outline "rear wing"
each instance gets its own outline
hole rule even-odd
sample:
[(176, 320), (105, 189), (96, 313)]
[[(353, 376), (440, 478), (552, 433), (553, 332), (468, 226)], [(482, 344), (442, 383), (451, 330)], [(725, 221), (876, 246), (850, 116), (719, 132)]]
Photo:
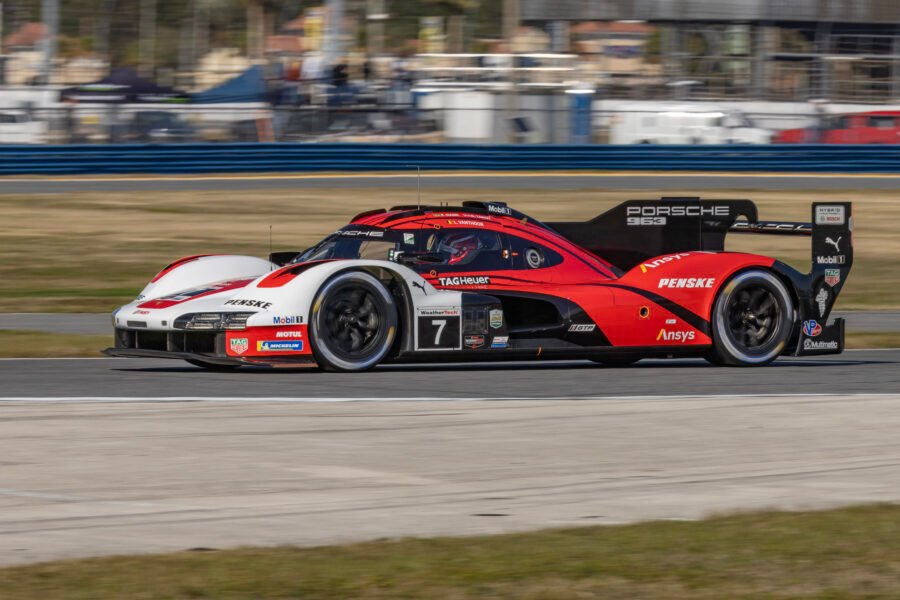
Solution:
[(853, 264), (852, 227), (852, 204), (848, 202), (813, 202), (810, 222), (760, 221), (756, 205), (750, 200), (702, 200), (698, 198), (663, 198), (659, 200), (634, 200), (625, 202), (586, 222), (545, 223), (567, 238), (623, 270), (628, 270), (656, 256), (693, 251), (722, 251), (727, 234), (795, 235), (811, 237), (811, 267), (809, 273), (801, 273), (777, 260), (773, 268), (791, 281), (797, 293), (800, 329), (790, 342), (795, 354), (819, 354), (839, 352), (843, 348), (844, 324), (841, 318), (828, 326), (828, 318)]
[(662, 255), (692, 251), (723, 251), (728, 233), (776, 235), (812, 236), (812, 273), (829, 268), (849, 268), (852, 263), (851, 228), (851, 203), (813, 203), (811, 222), (796, 222), (759, 220), (757, 206), (750, 200), (702, 200), (698, 198), (671, 197), (657, 200), (629, 200), (586, 222), (551, 222), (546, 224), (563, 236), (623, 270), (628, 270), (649, 259)]

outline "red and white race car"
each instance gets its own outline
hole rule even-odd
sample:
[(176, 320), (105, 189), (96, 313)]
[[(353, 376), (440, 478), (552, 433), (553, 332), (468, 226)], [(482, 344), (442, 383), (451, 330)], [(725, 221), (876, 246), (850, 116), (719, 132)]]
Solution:
[[(701, 357), (720, 365), (754, 366), (767, 364), (781, 355), (838, 354), (844, 347), (844, 321), (828, 319), (853, 263), (851, 203), (814, 203), (811, 223), (759, 221), (755, 204), (747, 200), (666, 199), (628, 201), (586, 222), (542, 223), (501, 203), (467, 202), (458, 207), (402, 206), (365, 212), (308, 250), (272, 253), (268, 260), (244, 256), (205, 255), (180, 258), (157, 274), (134, 301), (114, 311), (115, 346), (106, 350), (109, 355), (184, 359), (196, 365), (217, 370), (252, 365), (293, 366), (306, 362), (337, 371), (363, 371), (385, 362), (437, 362), (584, 358), (611, 365), (626, 365), (646, 357)], [(768, 256), (724, 251), (724, 239), (730, 233), (812, 236), (812, 272), (804, 274)]]

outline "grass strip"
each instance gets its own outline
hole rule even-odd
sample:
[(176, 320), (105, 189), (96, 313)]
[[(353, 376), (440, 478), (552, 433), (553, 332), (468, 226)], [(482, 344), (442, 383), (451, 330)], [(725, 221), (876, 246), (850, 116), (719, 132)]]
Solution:
[(89, 559), (0, 569), (0, 597), (22, 600), (54, 598), (58, 600), (155, 599), (386, 599), (485, 598), (500, 599), (641, 598), (696, 599), (896, 598), (900, 583), (900, 507), (893, 505), (867, 505), (817, 512), (764, 512), (724, 516), (696, 522), (661, 522), (540, 531), (532, 533), (464, 538), (407, 539), (315, 548), (257, 548)]
[[(113, 344), (112, 329), (109, 335), (99, 335), (67, 334), (25, 330), (0, 330), (0, 358), (53, 358), (76, 357), (102, 357), (101, 351)], [(2, 588), (0, 588), (0, 598), (2, 598)]]

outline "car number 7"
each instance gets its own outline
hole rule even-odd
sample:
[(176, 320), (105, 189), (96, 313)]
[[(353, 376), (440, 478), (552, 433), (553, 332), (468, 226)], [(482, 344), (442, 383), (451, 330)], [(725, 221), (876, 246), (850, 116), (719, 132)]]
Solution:
[(435, 337), (434, 346), (441, 346), (440, 341), (441, 335), (447, 323), (447, 319), (435, 319), (430, 323), (434, 326), (437, 326), (437, 331)]

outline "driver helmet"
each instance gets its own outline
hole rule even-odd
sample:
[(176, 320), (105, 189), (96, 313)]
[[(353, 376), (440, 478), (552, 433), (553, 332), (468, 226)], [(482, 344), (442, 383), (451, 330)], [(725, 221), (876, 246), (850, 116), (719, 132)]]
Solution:
[(439, 241), (438, 247), (438, 251), (447, 253), (449, 257), (447, 264), (451, 265), (463, 263), (473, 259), (477, 253), (483, 246), (477, 234), (469, 232), (461, 232), (449, 234)]

